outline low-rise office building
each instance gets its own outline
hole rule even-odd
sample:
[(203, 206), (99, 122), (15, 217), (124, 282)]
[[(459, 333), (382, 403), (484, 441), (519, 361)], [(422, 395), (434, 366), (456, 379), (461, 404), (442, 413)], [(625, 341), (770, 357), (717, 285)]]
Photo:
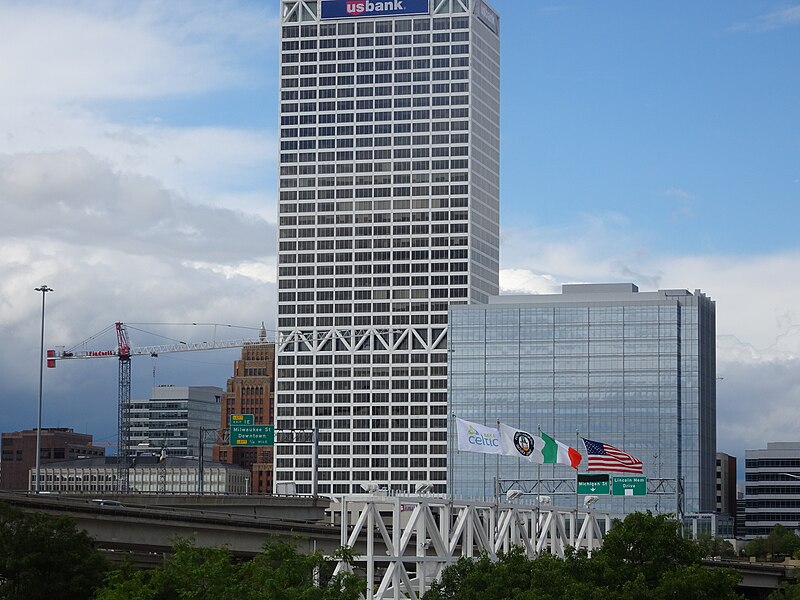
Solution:
[(746, 450), (745, 471), (746, 482), (745, 499), (745, 538), (750, 539), (768, 535), (775, 524), (780, 524), (789, 529), (800, 531), (800, 442), (769, 442), (766, 449)]
[[(80, 494), (93, 494), (112, 493), (118, 490), (116, 479), (118, 474), (116, 456), (80, 459), (49, 464), (41, 468), (41, 491), (53, 493)], [(160, 493), (177, 494), (197, 494), (200, 465), (196, 458), (168, 457), (161, 461), (159, 456), (136, 456), (128, 473), (130, 493), (156, 494)], [(248, 483), (250, 475), (248, 471), (237, 466), (207, 461), (203, 464), (203, 494), (249, 494)], [(28, 479), (33, 483), (34, 473), (32, 469)]]
[[(29, 471), (36, 466), (37, 429), (29, 429), (15, 432), (4, 432), (0, 443), (2, 447), (2, 474), (0, 478), (0, 489), (23, 491), (29, 489)], [(102, 456), (106, 453), (103, 447), (94, 446), (92, 435), (74, 432), (72, 428), (42, 428), (40, 439), (40, 465), (58, 461), (75, 459), (81, 456)]]

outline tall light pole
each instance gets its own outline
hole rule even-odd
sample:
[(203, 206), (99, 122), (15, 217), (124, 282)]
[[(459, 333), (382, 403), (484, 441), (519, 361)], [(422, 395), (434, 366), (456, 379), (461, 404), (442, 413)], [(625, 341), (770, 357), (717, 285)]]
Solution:
[(46, 293), (55, 291), (44, 284), (34, 290), (42, 293), (41, 333), (40, 360), (38, 402), (37, 425), (36, 443), (35, 482), (35, 493), (40, 493), (40, 468), (42, 413), (43, 372), (44, 364), (44, 342), (45, 320), (45, 301)]

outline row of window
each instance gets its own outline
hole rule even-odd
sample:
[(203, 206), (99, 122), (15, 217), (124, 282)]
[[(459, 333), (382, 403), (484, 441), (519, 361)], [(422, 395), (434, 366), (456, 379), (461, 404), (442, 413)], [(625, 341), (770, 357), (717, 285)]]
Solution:
[[(456, 133), (452, 135), (445, 133), (432, 136), (426, 135), (416, 135), (412, 138), (413, 152), (406, 157), (402, 151), (393, 158), (424, 158), (430, 156), (432, 151), (441, 150), (438, 148), (430, 148), (424, 147), (431, 145), (440, 146), (444, 144), (467, 144), (469, 140), (469, 134), (463, 133)], [(320, 135), (334, 136), (339, 135), (352, 135), (353, 127), (338, 127), (334, 133), (334, 127), (319, 127)], [(304, 128), (300, 127), (300, 137), (314, 136), (316, 131), (314, 127)], [(372, 125), (360, 125), (355, 129), (359, 130), (359, 135), (365, 134), (372, 135)], [(296, 137), (297, 129), (288, 130), (283, 128), (280, 132), (288, 132), (280, 134), (285, 138)], [(376, 125), (375, 128), (387, 128), (386, 133), (390, 133), (391, 125)], [(364, 138), (373, 144), (378, 145), (375, 140), (384, 138)], [(395, 124), (395, 132), (401, 128), (401, 124)], [(404, 140), (406, 136), (398, 136), (397, 140)], [(290, 175), (295, 173), (281, 173), (281, 175)], [(348, 164), (351, 170), (346, 172), (352, 173), (352, 166)], [(396, 150), (405, 150), (403, 147)], [(449, 124), (441, 124), (446, 125), (449, 130)], [(361, 139), (357, 137), (356, 142)], [(388, 171), (392, 169), (382, 169)]]
[[(346, 264), (328, 265), (317, 265), (316, 270), (316, 276), (328, 276), (337, 275), (349, 275), (353, 273), (357, 275), (386, 274), (390, 272), (391, 265), (369, 263), (350, 265)], [(388, 277), (376, 277), (372, 283), (377, 287), (387, 287), (391, 285), (406, 287), (411, 286), (440, 286), (449, 285), (450, 281), (447, 275), (434, 275), (429, 279), (427, 275), (415, 275), (411, 277), (395, 277), (390, 281)], [(314, 266), (280, 266), (279, 271), (280, 278), (297, 277), (308, 277), (314, 275)], [(298, 282), (287, 286), (278, 286), (282, 289), (303, 288), (314, 289), (313, 281), (302, 279), (302, 283)], [(344, 280), (337, 278), (336, 283), (337, 288), (354, 286), (352, 280)], [(356, 278), (355, 287), (365, 287), (371, 283), (365, 280), (370, 278)], [(320, 279), (324, 284), (317, 286), (323, 288), (333, 288), (333, 280)], [(451, 268), (450, 271), (464, 271), (462, 265), (467, 263), (449, 263), (461, 265), (457, 268)], [(448, 272), (444, 265), (436, 268), (437, 272)], [(406, 272), (409, 265), (405, 264), (402, 268)], [(438, 297), (432, 293), (431, 297)], [(415, 297), (423, 297), (419, 295)]]
[[(333, 291), (286, 292), (279, 292), (279, 302), (295, 302), (308, 303), (330, 301), (334, 299), (338, 301), (355, 299), (357, 300), (388, 299), (390, 295), (389, 290), (337, 290), (334, 295)], [(429, 294), (427, 289), (398, 289), (391, 292), (392, 299), (417, 298), (428, 298)], [(431, 303), (429, 309), (435, 311), (447, 311), (448, 307), (446, 303)]]
[[(390, 459), (378, 457), (372, 458), (342, 457), (333, 459), (333, 468), (355, 468), (382, 467), (386, 468), (390, 466), (394, 468), (408, 467), (415, 468), (425, 468), (429, 466), (433, 468), (446, 468), (446, 459), (433, 457), (394, 457)], [(308, 468), (312, 467), (310, 458), (277, 458), (275, 467), (282, 468)], [(322, 457), (317, 461), (320, 469), (331, 468), (331, 459)], [(411, 432), (415, 434), (427, 435), (427, 432)], [(431, 436), (443, 433), (444, 432), (431, 432)], [(390, 464), (383, 464), (389, 459)], [(387, 432), (377, 432), (383, 434)]]
[(355, 22), (324, 23), (319, 25), (287, 25), (282, 27), (282, 39), (304, 37), (322, 37), (343, 36), (361, 34), (403, 32), (440, 31), (451, 29), (469, 29), (469, 16), (454, 16), (452, 17), (420, 17), (412, 19), (403, 19)]
[[(323, 202), (316, 204), (312, 202), (288, 202), (288, 200), (314, 200), (316, 195), (314, 190), (298, 192), (291, 190), (281, 192), (280, 214), (301, 212), (302, 213), (327, 212), (348, 213), (355, 211), (360, 212), (369, 212), (369, 215), (355, 214), (355, 223), (376, 222), (387, 222), (380, 212), (395, 208), (392, 218), (395, 222), (408, 221), (420, 221), (412, 213), (402, 212), (410, 210), (444, 209), (449, 207), (458, 208), (466, 208), (468, 204), (468, 198), (460, 198), (438, 197), (430, 199), (419, 199), (370, 200)], [(427, 174), (413, 174), (414, 181), (419, 177), (427, 177)], [(452, 173), (455, 181), (455, 176), (467, 174)], [(444, 172), (444, 176), (450, 175)], [(434, 179), (438, 174), (434, 174)]]
[[(279, 282), (279, 290), (303, 289), (360, 288), (387, 287), (392, 286), (398, 287), (421, 286), (431, 285), (438, 286), (450, 286), (450, 278), (446, 276), (438, 276), (432, 277), (429, 284), (427, 277), (412, 277), (396, 276), (391, 278), (387, 277), (364, 277), (348, 278), (342, 277), (338, 278), (304, 279), (290, 280), (284, 279)], [(461, 289), (445, 289), (432, 288), (430, 292), (430, 298), (458, 298), (467, 297), (467, 289)]]
[(763, 458), (761, 459), (746, 459), (746, 469), (767, 468), (789, 468), (800, 469), (800, 458)]
[[(436, 223), (429, 225), (407, 225), (343, 227), (302, 228), (284, 227), (280, 229), (279, 238), (285, 240), (292, 238), (312, 238), (317, 237), (388, 236), (429, 235), (440, 236), (444, 234), (466, 234), (468, 230), (468, 223)], [(434, 237), (430, 239), (429, 246), (467, 245), (460, 242), (460, 238)]]
[[(368, 122), (375, 121), (406, 120), (412, 120), (413, 111), (401, 111), (394, 114), (390, 111), (377, 112), (373, 113), (361, 111), (356, 113), (343, 112), (355, 110), (354, 101), (350, 100), (343, 100), (337, 101), (330, 100), (322, 102), (281, 102), (281, 114), (292, 113), (334, 112), (336, 117), (336, 123)], [(431, 107), (464, 106), (469, 104), (469, 97), (465, 95), (457, 96), (424, 96), (411, 99), (411, 107)], [(392, 88), (387, 86), (374, 88), (374, 96), (391, 96)], [(357, 88), (357, 97), (373, 96), (373, 88)], [(394, 94), (411, 94), (411, 86), (395, 86)], [(434, 117), (432, 112), (431, 118), (446, 118), (443, 112)], [(452, 79), (457, 79), (457, 72), (451, 72)], [(320, 94), (320, 99), (325, 97), (322, 90)], [(339, 108), (343, 105), (351, 108)], [(329, 93), (327, 97), (333, 98)]]
[(315, 390), (319, 391), (332, 390), (342, 391), (347, 390), (364, 391), (373, 389), (377, 390), (430, 389), (447, 389), (447, 379), (422, 379), (409, 381), (408, 379), (398, 380), (381, 379), (377, 380), (366, 380), (337, 379), (335, 380), (280, 380), (277, 384), (277, 391), (308, 391)]
[[(319, 90), (319, 98), (345, 98), (354, 96), (353, 90), (355, 86), (368, 86), (386, 84), (401, 84), (414, 83), (411, 89), (412, 95), (433, 94), (467, 93), (469, 89), (469, 82), (451, 83), (443, 82), (430, 84), (432, 73), (426, 72), (407, 73), (388, 73), (315, 77), (285, 78), (281, 79), (282, 100), (316, 98), (317, 90), (311, 88), (324, 87), (338, 87), (337, 91), (331, 90)], [(394, 107), (408, 107), (412, 105), (411, 98), (395, 98), (392, 103)], [(371, 104), (373, 100), (359, 100), (358, 103)], [(381, 99), (374, 102), (385, 104), (388, 99)], [(370, 105), (358, 107), (360, 109), (374, 108)], [(313, 96), (305, 95), (313, 92)]]
[[(447, 324), (447, 314), (430, 316), (423, 314), (403, 314), (387, 315), (365, 316), (309, 317), (296, 318), (292, 317), (279, 317), (278, 322), (279, 329), (290, 329), (308, 327), (327, 328), (334, 327), (345, 327), (354, 326), (358, 327), (381, 326), (401, 326), (410, 325)], [(461, 297), (467, 297), (466, 293)]]
[(391, 380), (382, 378), (373, 380), (367, 379), (346, 380), (324, 381), (283, 381), (278, 384), (278, 391), (289, 390), (353, 390), (357, 391), (378, 390), (393, 390), (416, 389), (422, 390), (446, 388), (446, 380), (415, 379), (410, 381), (406, 379), (400, 380)]
[[(389, 429), (389, 421), (398, 425), (392, 425), (392, 428), (403, 429), (409, 429), (409, 423), (412, 423), (410, 429), (427, 429), (428, 419), (352, 419), (352, 429)], [(334, 446), (334, 454), (388, 454), (384, 445), (359, 444)], [(331, 429), (331, 419), (317, 419), (312, 423), (312, 419), (285, 419), (278, 421), (277, 428), (282, 429), (294, 429), (292, 423), (298, 423), (297, 429), (310, 429), (314, 426), (323, 429)], [(310, 444), (300, 444), (289, 442), (281, 444), (275, 448), (277, 456), (307, 455), (311, 454)], [(447, 454), (447, 444), (428, 444), (429, 454)], [(447, 429), (447, 419), (430, 419), (432, 429)], [(343, 428), (350, 429), (351, 419), (333, 419), (340, 425), (334, 425), (333, 429)], [(444, 436), (440, 441), (446, 441)]]
[[(335, 354), (298, 354), (294, 357), (298, 364), (332, 364), (331, 359), (335, 358), (335, 364), (388, 364), (391, 356), (391, 362), (397, 364), (410, 364), (430, 363), (446, 364), (448, 360), (447, 353), (431, 353), (407, 354), (395, 351), (389, 354), (373, 352), (366, 348), (364, 352), (351, 355), (340, 351)], [(354, 401), (361, 401), (388, 402), (389, 394), (354, 394)], [(293, 347), (287, 347), (279, 358), (279, 365), (294, 364), (292, 354), (284, 354), (295, 351)], [(408, 393), (392, 394), (392, 401), (404, 401), (408, 399)], [(447, 402), (446, 396), (439, 396), (432, 393), (431, 402)], [(331, 395), (317, 394), (316, 399), (320, 402), (330, 401)], [(335, 395), (336, 401), (349, 401), (350, 394)], [(442, 328), (434, 328), (432, 337), (437, 337)], [(415, 399), (415, 393), (410, 396)], [(300, 348), (301, 352), (307, 348)], [(415, 401), (423, 401), (419, 399)]]
[[(395, 260), (432, 260), (467, 259), (467, 249), (437, 249), (429, 250), (424, 248), (411, 251), (400, 251), (396, 250), (391, 254)], [(279, 252), (306, 251), (316, 251), (333, 250), (334, 240), (306, 240), (298, 242), (290, 241), (281, 241)], [(376, 248), (389, 248), (389, 239), (355, 239), (337, 239), (336, 244), (336, 250), (344, 250), (352, 248), (354, 241), (357, 249), (371, 248), (374, 244)], [(337, 260), (351, 260), (344, 256), (335, 255)], [(402, 247), (407, 247), (396, 243), (395, 248)], [(361, 296), (362, 300), (370, 296)], [(346, 297), (342, 296), (336, 299), (343, 299)], [(414, 247), (420, 248), (419, 244)], [(360, 256), (360, 252), (355, 253)]]
[[(468, 174), (463, 172), (449, 173), (418, 173), (412, 174), (394, 173), (368, 174), (376, 170), (362, 167), (360, 163), (334, 163), (324, 164), (284, 165), (280, 167), (280, 176), (295, 175), (335, 175), (340, 176), (351, 174), (357, 170), (359, 174), (355, 178), (356, 185), (384, 185), (410, 183), (432, 183), (437, 184), (453, 182), (468, 182)], [(360, 161), (371, 161), (363, 165), (372, 164), (376, 161), (390, 161), (392, 157), (392, 150), (356, 151), (356, 159)], [(299, 192), (295, 191), (281, 191), (281, 200), (307, 200), (316, 198), (314, 190), (304, 190)], [(381, 167), (379, 172), (383, 171), (386, 167)], [(391, 208), (387, 203), (385, 210)], [(352, 203), (349, 210), (353, 209)], [(362, 210), (368, 210), (365, 206)]]
[[(296, 306), (292, 304), (284, 304), (279, 306), (278, 315), (289, 315), (300, 314), (304, 315), (321, 314), (336, 314), (340, 315), (350, 313), (393, 313), (412, 312), (417, 313), (430, 311), (430, 305), (426, 302), (418, 302), (410, 303), (397, 302), (387, 303), (361, 303), (353, 305), (349, 304), (312, 304)], [(466, 285), (466, 276), (452, 276), (451, 281), (452, 285)]]
[[(365, 74), (372, 71), (377, 72), (389, 72), (394, 67), (409, 70), (413, 69), (411, 81), (446, 81), (450, 79), (449, 69), (463, 69), (469, 66), (469, 57), (448, 58), (416, 58), (412, 60), (406, 59), (396, 61), (386, 60), (372, 61), (366, 60), (356, 63), (346, 63), (342, 69), (335, 63), (301, 63), (297, 60), (282, 65), (280, 75), (284, 78), (320, 75), (330, 77), (336, 74), (338, 79), (340, 73), (356, 73)], [(377, 50), (375, 58), (391, 58), (390, 51)], [(465, 80), (469, 77), (460, 73), (456, 80)], [(370, 55), (373, 51), (359, 51), (358, 55)], [(384, 75), (387, 73), (378, 73)]]
[[(429, 406), (425, 404), (413, 405), (405, 404), (401, 405), (385, 406), (380, 405), (372, 406), (367, 405), (359, 406), (340, 405), (334, 406), (329, 405), (317, 406), (284, 406), (278, 407), (278, 417), (297, 416), (347, 416), (378, 416), (399, 415), (428, 415), (430, 410), (430, 414), (437, 415), (447, 414), (447, 405), (435, 405)], [(427, 439), (427, 434), (421, 434), (416, 438), (422, 442)], [(371, 441), (382, 441), (380, 437), (375, 434)], [(350, 440), (338, 439), (335, 441), (348, 441)]]
[[(284, 265), (299, 263), (330, 263), (336, 261), (337, 265), (336, 275), (354, 273), (354, 266), (340, 264), (348, 262), (368, 262), (368, 265), (355, 265), (365, 267), (356, 272), (356, 274), (406, 273), (410, 272), (419, 273), (456, 272), (467, 271), (467, 263), (445, 263), (429, 262), (429, 258), (411, 258), (411, 253), (406, 250), (396, 250), (392, 252), (388, 251), (364, 251), (350, 252), (346, 251), (330, 252), (314, 252), (295, 254), (284, 250), (280, 255), (279, 264)], [(385, 264), (374, 264), (392, 261), (396, 263), (391, 267)], [(427, 233), (428, 226), (419, 226), (425, 230), (416, 233)], [(390, 230), (387, 226), (385, 234), (377, 231), (376, 234), (388, 235)], [(401, 263), (397, 261), (408, 261), (415, 260), (412, 264)], [(415, 251), (419, 254), (425, 251)]]
[[(390, 85), (376, 88), (367, 87), (351, 88), (336, 90), (292, 90), (281, 92), (281, 112), (286, 113), (298, 112), (298, 108), (292, 108), (296, 105), (285, 101), (298, 100), (309, 100), (339, 98), (368, 98), (372, 96), (391, 96), (393, 89)], [(408, 108), (424, 106), (464, 106), (470, 103), (467, 96), (432, 96), (432, 101), (426, 96), (424, 100), (420, 98), (395, 98), (394, 108)], [(411, 110), (395, 112), (394, 117), (395, 121), (410, 121), (413, 115), (415, 120), (422, 119), (447, 119), (444, 115), (446, 110), (442, 108), (428, 109), (417, 108), (412, 114)], [(321, 111), (342, 110), (354, 110), (354, 100), (338, 100), (335, 104), (331, 101), (319, 103)], [(429, 94), (429, 86), (400, 86), (396, 85), (393, 92), (397, 95), (410, 95), (413, 91), (414, 95)], [(392, 119), (387, 112), (374, 115), (375, 121), (388, 121)], [(314, 108), (309, 106), (308, 102), (303, 102), (301, 112), (313, 112)], [(466, 91), (467, 84), (454, 84), (453, 88), (457, 87)], [(339, 109), (339, 105), (349, 105), (350, 108)], [(361, 119), (368, 122), (374, 119)], [(336, 108), (322, 108), (323, 106)]]
[[(427, 119), (463, 119), (468, 117), (470, 108), (439, 108), (435, 109), (417, 108), (411, 112), (414, 124), (400, 123), (394, 124), (394, 132), (429, 132), (433, 127), (433, 131), (450, 131), (450, 126), (448, 122), (442, 122), (426, 123)], [(355, 101), (355, 109), (360, 113), (373, 110), (405, 108), (410, 108), (414, 105), (426, 105), (422, 99), (400, 98), (393, 99), (364, 99)], [(325, 124), (331, 124), (336, 123), (336, 114), (323, 114), (285, 115), (281, 116), (281, 126)], [(379, 133), (389, 133), (391, 125), (375, 125), (373, 131)], [(354, 110), (353, 101), (345, 100), (337, 103), (337, 107), (341, 105), (350, 107), (342, 110)], [(360, 125), (354, 130), (358, 133), (368, 131), (369, 125)], [(352, 126), (340, 126), (337, 130), (344, 132), (352, 130)], [(457, 126), (458, 131), (467, 128), (463, 126)], [(373, 119), (361, 119), (369, 121)], [(358, 135), (366, 135), (365, 132)], [(347, 127), (351, 129), (342, 129)]]
[[(324, 49), (372, 46), (385, 46), (394, 44), (396, 46), (429, 44), (431, 42), (435, 44), (455, 42), (469, 42), (469, 31), (457, 31), (455, 32), (439, 32), (432, 35), (428, 33), (404, 34), (393, 36), (386, 36), (349, 38), (341, 37), (337, 39), (307, 39), (299, 40), (291, 39), (283, 41), (281, 46), (282, 52), (291, 51)], [(374, 33), (372, 32), (358, 32), (362, 33)]]
[[(394, 392), (390, 394), (385, 392), (361, 393), (313, 393), (300, 394), (280, 393), (278, 403), (289, 403), (314, 403), (321, 404), (334, 402), (339, 403), (386, 403), (390, 401), (395, 402), (413, 402), (439, 404), (447, 404), (447, 392), (433, 392), (419, 391), (417, 392)], [(370, 358), (369, 354), (354, 355), (354, 359), (365, 358), (367, 364)], [(306, 358), (315, 359), (314, 355), (297, 355), (298, 360)], [(428, 354), (412, 355), (426, 360)], [(330, 355), (316, 355), (317, 361), (324, 356), (330, 357)], [(444, 360), (439, 362), (446, 362), (446, 354)], [(337, 359), (343, 355), (337, 355)], [(286, 441), (291, 441), (288, 437)]]
[[(355, 198), (390, 197), (420, 197), (443, 196), (468, 194), (468, 185), (436, 185), (432, 186), (426, 185), (415, 186), (377, 187), (372, 184), (358, 184), (371, 187), (359, 188), (355, 190)], [(322, 178), (318, 179), (314, 177), (296, 178), (280, 178), (280, 188), (329, 187), (340, 189), (344, 186), (353, 186), (353, 176)], [(436, 153), (439, 156), (446, 156), (463, 151), (467, 153), (467, 148), (456, 148), (433, 149), (441, 151)], [(375, 170), (380, 170), (378, 165), (374, 165)], [(349, 197), (354, 197), (351, 190)], [(325, 190), (317, 190), (321, 193)]]
[[(453, 44), (449, 45), (417, 45), (410, 47), (387, 48), (360, 50), (325, 50), (318, 52), (313, 50), (300, 52), (284, 51), (281, 55), (281, 64), (331, 62), (336, 61), (340, 62), (358, 60), (360, 67), (366, 61), (375, 58), (389, 58), (393, 56), (397, 58), (418, 58), (432, 56), (469, 55), (469, 44)], [(358, 47), (381, 46), (391, 45), (391, 38), (361, 38)], [(395, 69), (411, 69), (412, 60), (394, 60)], [(338, 41), (342, 44), (338, 47), (350, 48), (354, 47), (351, 40), (344, 39)], [(382, 43), (386, 41), (390, 43)]]
[[(393, 171), (430, 171), (463, 170), (468, 168), (468, 159), (456, 159), (450, 160), (440, 159), (431, 161), (426, 160), (397, 162), (393, 166)], [(281, 153), (281, 164), (311, 162), (317, 161), (317, 153)], [(354, 198), (354, 193), (352, 189), (335, 190), (319, 190), (318, 194), (319, 198), (333, 199)], [(340, 151), (333, 153), (319, 153), (319, 161), (323, 162), (335, 160), (353, 161), (353, 151)], [(373, 172), (372, 165), (366, 165), (360, 170), (361, 165), (357, 165), (358, 172)], [(293, 144), (299, 144), (296, 142), (286, 142)], [(298, 143), (302, 146), (303, 142)]]

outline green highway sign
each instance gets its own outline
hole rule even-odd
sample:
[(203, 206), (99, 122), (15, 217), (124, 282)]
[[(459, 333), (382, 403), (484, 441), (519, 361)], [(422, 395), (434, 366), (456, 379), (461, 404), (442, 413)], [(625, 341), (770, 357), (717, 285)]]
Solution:
[(250, 414), (231, 414), (229, 420), (229, 426), (240, 425), (244, 425), (251, 426), (255, 424), (254, 415)]
[(647, 480), (646, 476), (614, 476), (612, 479), (612, 494), (616, 496), (643, 496), (647, 494)]
[(274, 446), (274, 425), (232, 425), (230, 428), (230, 446)]
[(577, 479), (577, 493), (580, 494), (606, 495), (610, 493), (609, 474), (578, 474)]

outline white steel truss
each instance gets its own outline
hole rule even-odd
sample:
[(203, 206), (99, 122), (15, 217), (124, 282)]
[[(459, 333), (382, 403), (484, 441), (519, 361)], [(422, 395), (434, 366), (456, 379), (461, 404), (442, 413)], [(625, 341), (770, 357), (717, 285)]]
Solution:
[(314, 331), (296, 330), (282, 336), (278, 343), (278, 352), (329, 352), (333, 351), (354, 353), (358, 352), (414, 350), (429, 352), (434, 350), (447, 351), (447, 325), (442, 325), (437, 327), (417, 327), (411, 326), (390, 329), (362, 328), (334, 329)]
[(363, 553), (354, 556), (351, 563), (339, 562), (335, 572), (348, 571), (366, 575), (366, 600), (419, 600), (446, 567), (463, 557), (477, 557), (485, 553), (494, 561), (500, 552), (507, 552), (514, 546), (520, 546), (531, 559), (545, 551), (563, 557), (568, 546), (591, 553), (602, 545), (604, 533), (612, 527), (610, 513), (591, 510), (563, 509), (522, 504), (471, 502), (426, 495), (414, 496), (382, 496), (378, 494), (360, 494), (342, 497), (331, 506), (335, 518), (340, 519), (341, 543)]

